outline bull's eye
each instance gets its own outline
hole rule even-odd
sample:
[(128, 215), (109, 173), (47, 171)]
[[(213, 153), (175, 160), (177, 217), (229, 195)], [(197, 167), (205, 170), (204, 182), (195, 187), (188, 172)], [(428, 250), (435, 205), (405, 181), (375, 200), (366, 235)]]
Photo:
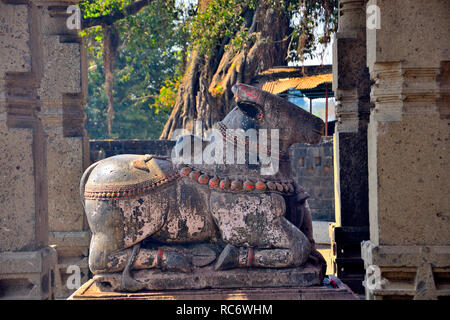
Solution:
[(261, 120), (263, 118), (263, 114), (260, 109), (258, 105), (245, 102), (244, 103), (240, 102), (242, 103), (238, 103), (238, 106), (241, 111), (247, 116), (253, 119)]

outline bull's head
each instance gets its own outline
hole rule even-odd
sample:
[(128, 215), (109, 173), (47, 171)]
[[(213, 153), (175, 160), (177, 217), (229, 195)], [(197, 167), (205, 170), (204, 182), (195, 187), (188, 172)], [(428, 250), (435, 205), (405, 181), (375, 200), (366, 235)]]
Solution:
[(288, 146), (300, 142), (314, 144), (319, 142), (324, 130), (324, 122), (318, 117), (313, 115), (285, 99), (245, 84), (235, 84), (232, 89), (238, 108), (253, 122), (252, 126), (256, 129), (279, 129), (279, 138), (281, 143)]

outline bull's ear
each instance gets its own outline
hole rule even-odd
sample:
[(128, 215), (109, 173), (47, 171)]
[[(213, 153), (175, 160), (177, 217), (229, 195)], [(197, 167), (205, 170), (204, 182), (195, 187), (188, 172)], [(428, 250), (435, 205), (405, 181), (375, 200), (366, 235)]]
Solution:
[(262, 108), (258, 104), (247, 102), (237, 102), (238, 107), (245, 115), (254, 120), (262, 120), (264, 115), (263, 112)]

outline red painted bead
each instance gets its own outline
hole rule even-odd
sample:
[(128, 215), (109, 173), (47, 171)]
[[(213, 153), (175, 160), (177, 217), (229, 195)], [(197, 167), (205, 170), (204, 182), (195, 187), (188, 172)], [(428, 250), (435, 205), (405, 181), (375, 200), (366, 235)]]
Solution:
[(276, 183), (276, 187), (279, 192), (283, 192), (284, 189), (282, 184), (278, 183)]
[(220, 181), (218, 177), (214, 176), (213, 178), (209, 180), (209, 186), (213, 188), (218, 187), (220, 183)]
[(209, 176), (207, 174), (203, 174), (198, 178), (198, 182), (201, 184), (208, 184), (209, 180)]
[(199, 178), (200, 174), (200, 172), (198, 171), (193, 171), (189, 174), (189, 178), (192, 180), (197, 180)]
[(244, 187), (243, 185), (244, 190), (249, 191), (251, 191), (255, 189), (255, 184), (254, 186), (253, 182), (247, 180), (247, 181), (244, 182)]
[(182, 176), (188, 176), (192, 169), (188, 167), (183, 167), (183, 168), (179, 170), (181, 171), (179, 171)]
[(220, 188), (224, 190), (229, 189), (231, 185), (231, 183), (229, 179), (227, 178), (224, 180), (220, 181)]
[(267, 186), (264, 182), (260, 181), (258, 181), (255, 186), (256, 188), (256, 189), (264, 191), (262, 190), (266, 190)]

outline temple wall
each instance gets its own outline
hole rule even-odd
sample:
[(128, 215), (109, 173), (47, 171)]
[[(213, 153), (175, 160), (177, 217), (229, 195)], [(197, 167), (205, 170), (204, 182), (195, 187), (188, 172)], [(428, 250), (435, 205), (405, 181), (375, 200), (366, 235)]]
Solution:
[(421, 299), (434, 299), (450, 295), (444, 288), (449, 285), (450, 271), (450, 164), (448, 155), (450, 148), (450, 52), (448, 22), (450, 18), (447, 1), (369, 1), (369, 5), (379, 7), (380, 27), (367, 30), (367, 64), (373, 84), (371, 88), (371, 100), (376, 107), (371, 111), (368, 132), (368, 147), (370, 240), (361, 246), (366, 269), (379, 270), (382, 282), (366, 286), (366, 296), (370, 299), (383, 299), (397, 297)]
[(69, 15), (66, 11), (67, 7), (77, 1), (62, 1), (2, 0), (0, 4), (0, 169), (2, 180), (0, 184), (1, 210), (0, 221), (0, 281), (2, 281), (0, 296), (23, 298), (66, 298), (75, 290), (67, 288), (66, 281), (69, 275), (65, 272), (68, 266), (80, 267), (81, 282), (87, 281), (88, 273), (87, 260), (90, 234), (78, 193), (78, 187), (81, 176), (89, 161), (88, 141), (85, 129), (85, 115), (83, 107), (86, 90), (86, 58), (84, 46), (76, 30), (70, 30), (66, 24)]
[(336, 223), (330, 226), (330, 234), (333, 256), (332, 261), (333, 273), (356, 292), (361, 293), (365, 290), (362, 285), (365, 271), (360, 252), (360, 242), (369, 238), (369, 214), (367, 154), (367, 129), (370, 107), (370, 78), (368, 69), (366, 65), (366, 1), (359, 1), (341, 0), (339, 4), (339, 25), (333, 45), (333, 90), (335, 94), (337, 123), (334, 136), (335, 200), (335, 213)]
[(39, 28), (40, 20), (37, 6), (27, 1), (0, 1), (0, 155), (0, 298), (33, 299), (52, 299), (56, 295), (54, 282), (57, 256), (55, 249), (49, 246), (48, 229), (48, 204), (47, 153), (46, 136), (42, 122), (38, 115), (42, 107), (37, 92), (43, 73), (41, 57), (42, 45)]

